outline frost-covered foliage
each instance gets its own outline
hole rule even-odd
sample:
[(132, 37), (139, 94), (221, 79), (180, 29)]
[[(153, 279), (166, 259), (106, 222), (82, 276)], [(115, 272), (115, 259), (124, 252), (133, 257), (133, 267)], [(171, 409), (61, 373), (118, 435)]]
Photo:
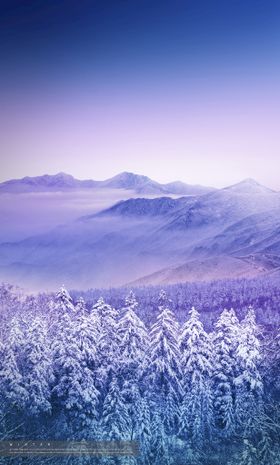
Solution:
[(239, 323), (234, 311), (225, 309), (219, 318), (215, 326), (214, 341), (215, 358), (214, 361), (214, 374), (213, 378), (214, 386), (214, 404), (216, 416), (216, 424), (225, 436), (229, 436), (233, 433), (235, 425), (234, 410), (234, 382), (236, 377), (237, 365), (237, 352), (238, 348), (237, 337), (239, 329)]
[(181, 362), (183, 374), (183, 381), (184, 393), (181, 407), (180, 424), (180, 431), (183, 435), (187, 435), (197, 447), (201, 445), (206, 439), (210, 440), (213, 427), (213, 376), (213, 355), (211, 338), (204, 329), (197, 310), (193, 307), (189, 313), (190, 317), (183, 326), (181, 331), (180, 344)]
[[(140, 298), (132, 291), (119, 302), (119, 291), (107, 301), (99, 295), (95, 302), (83, 295), (75, 295), (62, 288), (57, 295), (24, 296), (12, 287), (2, 285), (2, 318), (5, 324), (0, 343), (0, 438), (122, 440), (139, 440), (140, 454), (136, 459), (114, 458), (90, 459), (72, 463), (161, 465), (165, 464), (192, 465), (273, 465), (279, 463), (280, 449), (280, 385), (279, 328), (261, 324), (265, 316), (248, 304), (246, 309), (237, 307), (221, 310), (215, 321), (207, 319), (210, 312), (203, 310), (203, 285), (200, 297), (200, 311), (194, 306), (190, 305), (183, 321), (181, 317), (186, 305), (176, 293), (177, 287), (172, 288), (171, 296), (177, 295), (174, 302), (164, 289), (157, 296), (157, 312), (148, 318), (144, 306), (146, 302), (153, 302), (155, 289), (139, 290)], [(179, 300), (182, 310), (178, 310)]]
[[(172, 302), (172, 309), (181, 325), (186, 321), (189, 310), (194, 306), (199, 312), (202, 320), (207, 331), (212, 329), (221, 312), (225, 308), (234, 308), (238, 314), (239, 319), (244, 319), (248, 306), (252, 305), (256, 313), (258, 323), (267, 327), (274, 326), (280, 326), (280, 313), (279, 309), (280, 295), (280, 279), (272, 276), (268, 278), (224, 280), (209, 282), (192, 282), (175, 284), (162, 287), (156, 286), (149, 286), (132, 289), (137, 296), (138, 304), (138, 315), (148, 325), (155, 321), (158, 313), (158, 295), (163, 288)], [(75, 301), (81, 296), (90, 304), (95, 303), (101, 294), (106, 302), (116, 308), (122, 308), (124, 296), (130, 292), (130, 288), (111, 288), (102, 290), (94, 289), (83, 292), (72, 290), (71, 294)]]

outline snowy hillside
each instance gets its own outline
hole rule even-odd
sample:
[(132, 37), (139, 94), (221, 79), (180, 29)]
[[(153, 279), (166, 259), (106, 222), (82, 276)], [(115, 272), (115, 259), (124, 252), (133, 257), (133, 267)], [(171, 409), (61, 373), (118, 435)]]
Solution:
[(190, 199), (184, 197), (177, 199), (173, 199), (169, 197), (160, 197), (155, 199), (150, 199), (140, 198), (130, 199), (126, 201), (122, 201), (114, 205), (110, 208), (103, 211), (98, 214), (98, 216), (108, 216), (112, 215), (138, 217), (147, 217), (164, 216), (174, 211), (178, 210), (182, 207), (190, 202)]

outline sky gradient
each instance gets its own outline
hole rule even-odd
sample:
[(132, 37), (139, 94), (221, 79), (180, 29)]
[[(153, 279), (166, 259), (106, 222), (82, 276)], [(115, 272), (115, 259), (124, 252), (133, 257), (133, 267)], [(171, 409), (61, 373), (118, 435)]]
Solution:
[(105, 179), (121, 171), (132, 171), (149, 176), (163, 182), (179, 179), (186, 182), (206, 184), (220, 187), (251, 177), (276, 189), (280, 189), (278, 170), (280, 147), (279, 129), (280, 113), (280, 3), (276, 1), (249, 0), (243, 1), (176, 0), (168, 1), (127, 0), (101, 1), (35, 1), (23, 2), (10, 0), (1, 4), (0, 36), (1, 72), (1, 165), (0, 180), (16, 177), (64, 171), (81, 178)]

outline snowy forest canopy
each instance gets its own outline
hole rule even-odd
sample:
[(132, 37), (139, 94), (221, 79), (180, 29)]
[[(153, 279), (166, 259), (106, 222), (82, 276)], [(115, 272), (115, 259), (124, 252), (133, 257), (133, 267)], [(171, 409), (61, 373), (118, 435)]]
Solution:
[[(140, 445), (140, 455), (136, 458), (74, 458), (66, 463), (162, 465), (166, 464), (191, 465), (280, 465), (280, 374), (279, 287), (277, 282), (265, 280), (240, 281), (177, 285), (162, 290), (155, 288), (143, 288), (132, 291), (117, 289), (98, 291), (93, 290), (83, 294), (62, 289), (56, 294), (24, 295), (10, 285), (0, 285), (1, 330), (0, 361), (1, 439), (53, 439), (136, 440)], [(4, 463), (33, 463), (31, 459), (3, 459)], [(61, 459), (45, 459), (46, 463), (65, 463)]]

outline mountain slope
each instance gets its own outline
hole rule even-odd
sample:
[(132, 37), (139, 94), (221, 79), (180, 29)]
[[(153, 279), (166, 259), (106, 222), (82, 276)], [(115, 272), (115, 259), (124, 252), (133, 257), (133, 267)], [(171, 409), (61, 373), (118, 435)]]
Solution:
[(232, 279), (246, 277), (255, 277), (261, 274), (265, 274), (275, 270), (280, 271), (280, 260), (273, 265), (267, 260), (256, 259), (256, 257), (234, 257), (222, 255), (201, 260), (191, 260), (179, 266), (166, 268), (132, 282), (128, 284), (132, 286), (159, 285), (173, 284), (177, 283), (201, 281), (208, 281), (220, 279)]
[(115, 286), (138, 280), (143, 276), (148, 276), (148, 282), (187, 280), (195, 280), (243, 276), (250, 276), (278, 269), (280, 252), (280, 194), (263, 188), (246, 180), (237, 187), (232, 187), (198, 196), (192, 196), (175, 199), (166, 196), (152, 199), (138, 198), (120, 202), (100, 213), (86, 216), (79, 220), (54, 229), (46, 234), (36, 235), (23, 241), (0, 244), (0, 279), (11, 280), (33, 288), (57, 287), (62, 283), (70, 287), (90, 287)]
[(129, 199), (125, 201), (121, 201), (109, 208), (99, 213), (98, 216), (106, 216), (115, 215), (129, 217), (149, 217), (164, 216), (179, 209), (188, 203), (189, 199), (184, 197), (175, 199), (168, 197), (160, 197), (153, 199), (139, 198)]
[(245, 180), (237, 185), (215, 191), (196, 197), (189, 203), (187, 208), (182, 210), (180, 214), (176, 214), (168, 226), (171, 229), (180, 229), (185, 230), (191, 227), (206, 227), (210, 225), (214, 225), (220, 228), (233, 223), (247, 216), (280, 208), (280, 194), (262, 186), (257, 183), (249, 183)]

